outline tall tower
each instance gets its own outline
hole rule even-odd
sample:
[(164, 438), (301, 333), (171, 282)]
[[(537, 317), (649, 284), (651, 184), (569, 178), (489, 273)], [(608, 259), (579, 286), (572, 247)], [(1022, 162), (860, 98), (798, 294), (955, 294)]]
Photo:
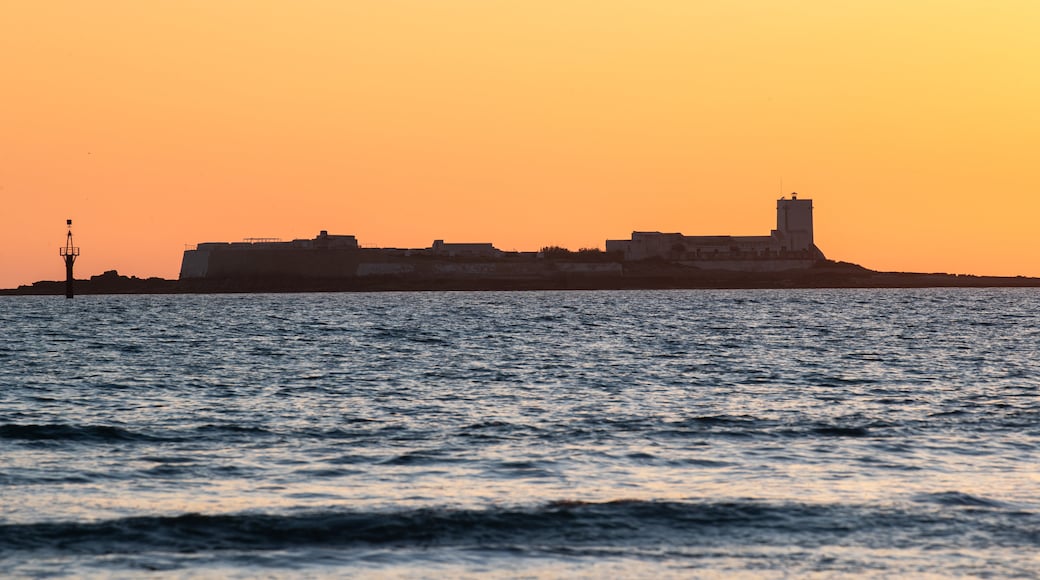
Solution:
[(791, 193), (791, 199), (782, 198), (777, 201), (777, 233), (788, 251), (810, 250), (814, 248), (812, 208), (812, 201), (808, 199), (797, 199), (797, 193)]
[(74, 297), (73, 288), (73, 265), (76, 259), (80, 254), (80, 248), (73, 245), (73, 239), (71, 230), (72, 220), (68, 218), (67, 223), (68, 228), (66, 246), (59, 248), (59, 254), (63, 257), (66, 267), (66, 298), (70, 299)]

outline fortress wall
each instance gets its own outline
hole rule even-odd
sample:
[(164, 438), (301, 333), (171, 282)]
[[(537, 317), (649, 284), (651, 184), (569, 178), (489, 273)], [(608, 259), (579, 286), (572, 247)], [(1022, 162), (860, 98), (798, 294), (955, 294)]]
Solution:
[(771, 259), (767, 260), (694, 260), (675, 262), (682, 265), (695, 267), (705, 270), (720, 270), (750, 272), (776, 272), (788, 270), (796, 270), (810, 268), (816, 263), (816, 259)]
[(322, 250), (264, 249), (262, 250), (212, 251), (206, 277), (213, 278), (236, 277), (264, 277), (279, 276), (325, 278), (346, 278), (355, 276), (358, 265), (358, 252), (354, 250)]
[(497, 273), (496, 263), (439, 263), (433, 265), (433, 273), (441, 275), (448, 275), (477, 276), (484, 277), (493, 275)]
[(568, 274), (589, 274), (613, 276), (621, 276), (623, 272), (622, 265), (617, 262), (602, 263), (558, 262), (537, 260), (519, 261), (459, 262), (443, 261), (404, 261), (364, 262), (358, 266), (357, 273), (358, 277), (373, 276), (399, 276), (444, 279), (495, 279), (499, 280), (520, 279), (548, 279)]
[(210, 253), (208, 250), (186, 250), (183, 255), (179, 277), (180, 279), (203, 278), (207, 276)]
[(501, 262), (471, 263), (435, 263), (429, 275), (442, 278), (472, 278), (495, 279), (533, 279), (549, 277), (550, 273), (543, 262), (526, 262), (505, 263)]
[(347, 249), (330, 249), (324, 250), (281, 248), (236, 249), (214, 247), (185, 251), (180, 275), (181, 279), (206, 278), (259, 278), (276, 277), (340, 279), (344, 278), (385, 276), (424, 279), (478, 279), (501, 280), (518, 279), (537, 280), (569, 275), (621, 276), (624, 272), (620, 262), (578, 262), (535, 260), (452, 261), (387, 255)]
[(359, 277), (389, 275), (402, 275), (414, 273), (416, 269), (414, 264), (404, 263), (388, 263), (364, 262), (359, 264), (355, 274)]
[(561, 272), (609, 275), (615, 275), (620, 276), (623, 272), (622, 264), (618, 262), (590, 263), (571, 262), (557, 262), (556, 269)]

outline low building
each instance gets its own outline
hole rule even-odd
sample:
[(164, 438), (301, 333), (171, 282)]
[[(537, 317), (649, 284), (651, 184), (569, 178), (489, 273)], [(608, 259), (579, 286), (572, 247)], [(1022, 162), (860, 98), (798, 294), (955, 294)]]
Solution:
[(630, 240), (606, 240), (606, 252), (620, 252), (626, 261), (661, 259), (680, 262), (751, 260), (756, 259), (789, 259), (816, 260), (824, 257), (813, 241), (812, 199), (798, 199), (794, 192), (790, 200), (784, 197), (777, 201), (777, 227), (769, 235), (755, 236), (687, 236), (680, 233), (644, 232), (633, 232)]

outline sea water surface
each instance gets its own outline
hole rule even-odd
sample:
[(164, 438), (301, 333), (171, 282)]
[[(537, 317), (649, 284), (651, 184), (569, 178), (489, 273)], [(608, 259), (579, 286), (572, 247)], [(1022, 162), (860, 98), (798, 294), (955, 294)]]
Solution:
[(0, 575), (11, 577), (651, 577), (1035, 577), (1040, 574), (1040, 292), (1034, 289), (660, 291), (118, 296), (0, 297)]

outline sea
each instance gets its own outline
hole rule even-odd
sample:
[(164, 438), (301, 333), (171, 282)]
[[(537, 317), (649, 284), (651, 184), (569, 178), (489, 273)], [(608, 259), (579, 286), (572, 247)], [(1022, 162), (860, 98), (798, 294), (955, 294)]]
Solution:
[(893, 578), (1037, 578), (1040, 563), (1040, 289), (794, 289), (748, 290), (461, 292), (0, 297), (0, 576), (19, 578)]

